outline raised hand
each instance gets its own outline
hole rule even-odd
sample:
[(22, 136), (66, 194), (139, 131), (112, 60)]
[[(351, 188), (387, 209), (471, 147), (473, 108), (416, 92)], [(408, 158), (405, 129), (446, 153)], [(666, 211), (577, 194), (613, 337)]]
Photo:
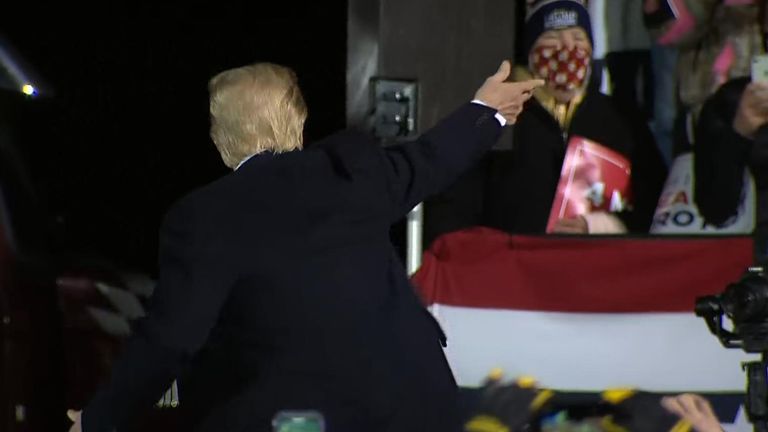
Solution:
[(544, 81), (539, 79), (517, 82), (507, 82), (511, 71), (511, 63), (505, 59), (496, 73), (486, 79), (484, 83), (477, 91), (474, 98), (495, 109), (511, 124), (515, 123), (519, 114), (522, 112), (524, 104), (532, 95), (534, 89), (540, 86), (544, 85)]
[(670, 396), (662, 398), (661, 405), (670, 412), (688, 421), (696, 432), (722, 432), (722, 428), (718, 419), (714, 413), (711, 406), (707, 400), (700, 396), (695, 394), (682, 394), (677, 396)]

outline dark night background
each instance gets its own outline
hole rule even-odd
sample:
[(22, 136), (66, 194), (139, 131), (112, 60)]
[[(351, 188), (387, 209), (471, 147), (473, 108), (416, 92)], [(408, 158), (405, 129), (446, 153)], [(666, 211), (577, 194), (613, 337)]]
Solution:
[(125, 6), (103, 3), (78, 9), (67, 4), (54, 11), (47, 6), (1, 15), (0, 32), (55, 90), (55, 97), (36, 101), (34, 120), (26, 119), (26, 140), (18, 140), (21, 154), (44, 206), (49, 225), (56, 225), (60, 242), (76, 254), (105, 258), (121, 266), (155, 272), (157, 232), (163, 214), (173, 202), (187, 192), (228, 172), (208, 136), (207, 80), (221, 70), (258, 61), (269, 61), (288, 65), (297, 72), (310, 112), (304, 136), (308, 143), (345, 126), (346, 2), (323, 2), (270, 4), (269, 10), (260, 1), (219, 3), (203, 2), (181, 6), (133, 3)]

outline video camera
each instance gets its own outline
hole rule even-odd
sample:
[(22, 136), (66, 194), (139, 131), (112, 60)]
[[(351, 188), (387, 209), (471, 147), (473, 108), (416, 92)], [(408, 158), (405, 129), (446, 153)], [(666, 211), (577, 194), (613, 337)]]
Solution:
[[(740, 348), (749, 353), (763, 353), (768, 352), (768, 281), (762, 267), (752, 267), (745, 272), (741, 279), (728, 285), (723, 294), (700, 297), (696, 299), (695, 310), (696, 315), (705, 319), (710, 330), (726, 348)], [(723, 315), (727, 316), (733, 324), (733, 330), (726, 330), (723, 326)]]
[[(761, 353), (761, 360), (741, 363), (747, 375), (746, 413), (756, 432), (768, 432), (768, 282), (762, 267), (752, 267), (747, 270), (739, 280), (728, 285), (722, 294), (696, 298), (695, 313), (706, 321), (708, 328), (726, 348), (740, 348), (748, 353)], [(723, 327), (723, 315), (727, 316), (733, 324), (732, 329), (728, 330)]]

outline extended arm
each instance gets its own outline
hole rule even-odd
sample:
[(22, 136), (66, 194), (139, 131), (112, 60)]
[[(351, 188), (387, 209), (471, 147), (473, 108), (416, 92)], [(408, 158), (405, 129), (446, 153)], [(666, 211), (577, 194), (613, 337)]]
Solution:
[(392, 220), (401, 217), (420, 201), (444, 189), (480, 159), (483, 154), (491, 148), (500, 135), (501, 125), (494, 116), (499, 112), (511, 125), (515, 122), (526, 100), (530, 98), (533, 89), (543, 84), (540, 79), (516, 83), (506, 82), (510, 71), (509, 62), (504, 62), (498, 72), (487, 79), (474, 98), (481, 103), (468, 103), (444, 119), (415, 142), (389, 147), (383, 150), (383, 162), (393, 207)]
[(113, 368), (110, 381), (93, 398), (82, 414), (83, 432), (108, 432), (131, 423), (140, 412), (151, 407), (183, 369), (186, 362), (202, 346), (216, 322), (219, 311), (227, 297), (230, 284), (228, 268), (217, 257), (220, 249), (215, 236), (208, 232), (208, 225), (202, 223), (188, 208), (176, 207), (166, 219), (160, 235), (160, 276), (147, 317), (138, 324)]

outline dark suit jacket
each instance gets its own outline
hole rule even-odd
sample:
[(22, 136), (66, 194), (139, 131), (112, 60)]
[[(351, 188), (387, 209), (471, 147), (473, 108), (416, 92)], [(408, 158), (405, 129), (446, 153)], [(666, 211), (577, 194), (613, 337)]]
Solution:
[(325, 414), (328, 431), (446, 431), (458, 429), (454, 416), (456, 387), (439, 342), (442, 331), (418, 300), (389, 242), (389, 226), (424, 198), (448, 185), (495, 143), (501, 129), (492, 109), (468, 103), (413, 143), (383, 148), (366, 136), (350, 132), (339, 133), (305, 151), (257, 155), (233, 173), (185, 197), (168, 212), (160, 236), (160, 276), (148, 317), (139, 323), (115, 366), (111, 380), (83, 411), (84, 432), (121, 431), (142, 410), (150, 407), (178, 375), (180, 407), (189, 426), (204, 431), (269, 431), (273, 415), (283, 409), (315, 409)]

